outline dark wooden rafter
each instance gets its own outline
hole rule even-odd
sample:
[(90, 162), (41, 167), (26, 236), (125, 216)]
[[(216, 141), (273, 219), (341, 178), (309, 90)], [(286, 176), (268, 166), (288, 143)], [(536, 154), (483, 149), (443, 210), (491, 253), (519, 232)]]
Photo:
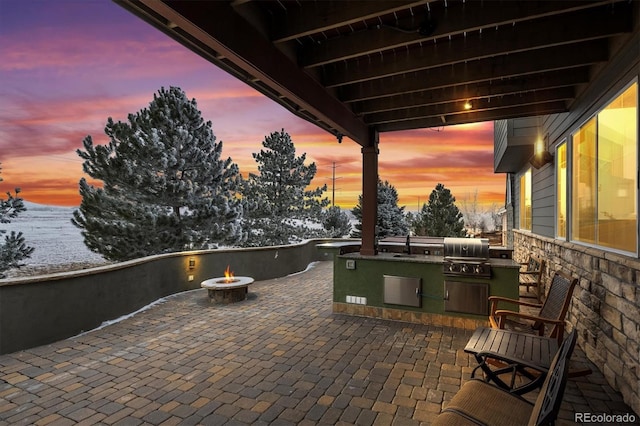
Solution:
[[(333, 37), (323, 41), (308, 41), (300, 54), (299, 64), (304, 67), (313, 67), (375, 54), (392, 49), (402, 48), (419, 43), (432, 43), (437, 40), (500, 26), (515, 25), (521, 22), (552, 16), (611, 3), (610, 1), (495, 1), (471, 2), (450, 2), (448, 7), (434, 6), (430, 18), (435, 25), (432, 34), (422, 36), (417, 30), (413, 31), (400, 30), (408, 25), (403, 22), (381, 25), (373, 25), (372, 30), (349, 33), (342, 37)], [(419, 22), (414, 16), (410, 23), (415, 25)], [(439, 1), (438, 6), (445, 3)]]
[(360, 83), (343, 87), (339, 90), (341, 101), (350, 102), (412, 92), (421, 88), (438, 88), (463, 84), (468, 84), (557, 70), (572, 68), (608, 60), (608, 48), (606, 40), (598, 40), (593, 42), (568, 46), (558, 46), (543, 50), (537, 50), (530, 52), (523, 52), (475, 61), (458, 65), (446, 66), (431, 70), (420, 71), (400, 76), (387, 77), (364, 83)]
[(472, 122), (491, 121), (504, 119), (543, 115), (566, 112), (566, 103), (563, 101), (556, 101), (547, 103), (538, 104), (535, 109), (527, 106), (510, 106), (506, 108), (477, 112), (472, 112), (426, 118), (416, 117), (402, 122), (386, 123), (376, 126), (380, 132), (386, 132), (425, 128), (435, 128), (445, 126), (472, 123)]
[[(628, 25), (621, 27), (618, 18), (615, 14), (597, 14), (590, 10), (583, 10), (562, 18), (550, 17), (540, 20), (525, 22), (512, 26), (497, 29), (493, 28), (482, 33), (478, 32), (439, 43), (421, 43), (410, 48), (393, 52), (388, 55), (371, 55), (351, 61), (344, 61), (323, 67), (323, 84), (328, 87), (334, 87), (444, 66), (503, 55), (529, 51), (609, 37), (631, 30), (631, 18), (628, 19)], [(541, 31), (540, 28), (552, 28), (559, 27), (554, 31)]]
[(325, 32), (369, 19), (374, 19), (381, 15), (387, 15), (404, 10), (424, 6), (431, 0), (399, 0), (391, 2), (371, 1), (372, 0), (329, 1), (322, 1), (310, 2), (302, 7), (295, 5), (284, 10), (276, 19), (270, 39), (275, 43), (280, 43), (319, 33)]
[[(346, 136), (367, 147), (370, 130), (393, 131), (432, 125), (436, 126), (568, 111), (598, 68), (609, 59), (611, 47), (630, 34), (637, 25), (638, 4), (626, 0), (566, 1), (500, 1), (426, 0), (360, 1), (236, 0), (230, 1), (114, 0), (134, 13), (299, 116), (338, 136)], [(474, 109), (467, 111), (459, 107), (466, 101), (472, 101)]]
[[(477, 113), (484, 111), (502, 109), (508, 108), (516, 105), (525, 106), (529, 106), (532, 113), (537, 112), (537, 105), (543, 103), (547, 103), (555, 101), (569, 101), (575, 96), (573, 87), (565, 87), (557, 89), (549, 89), (537, 91), (472, 100), (417, 107), (385, 112), (374, 113), (364, 116), (365, 122), (370, 125), (379, 125), (385, 123), (402, 122), (420, 117), (424, 118), (433, 117), (447, 116), (466, 113), (464, 106), (464, 102), (472, 102), (473, 111)], [(566, 107), (563, 102), (562, 107)]]
[(417, 91), (409, 93), (353, 103), (353, 109), (357, 114), (363, 115), (409, 108), (447, 103), (456, 103), (462, 100), (472, 101), (476, 99), (491, 98), (543, 90), (571, 88), (575, 95), (574, 86), (588, 82), (589, 73), (587, 66), (575, 68), (568, 72), (562, 70), (544, 73), (531, 76), (503, 79), (471, 85), (461, 85), (431, 90)]

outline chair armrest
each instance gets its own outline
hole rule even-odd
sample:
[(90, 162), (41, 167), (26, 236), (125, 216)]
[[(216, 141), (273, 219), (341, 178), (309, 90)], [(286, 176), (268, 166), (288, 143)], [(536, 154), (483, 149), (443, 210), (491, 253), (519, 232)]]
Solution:
[(542, 304), (527, 302), (509, 298), (500, 296), (491, 296), (488, 298), (489, 302), (495, 301), (500, 303), (500, 301), (517, 304), (523, 306), (538, 308), (542, 308)]
[(512, 311), (504, 310), (496, 310), (491, 313), (490, 321), (491, 325), (496, 324), (498, 328), (504, 328), (505, 318), (510, 316), (530, 320), (536, 323), (541, 323), (541, 327), (537, 328), (538, 335), (543, 336), (544, 334), (544, 324), (549, 324), (555, 326), (550, 337), (555, 337), (561, 345), (564, 332), (565, 324), (564, 319), (560, 320), (556, 320)]
[(520, 271), (519, 274), (524, 275), (539, 275), (540, 273), (540, 271), (539, 270), (536, 270), (532, 271)]
[(542, 306), (541, 304), (537, 304), (500, 296), (490, 296), (488, 299), (490, 303), (489, 315), (494, 316), (496, 311), (498, 307), (498, 302), (505, 302), (515, 304), (520, 306), (524, 306), (537, 308), (541, 308)]
[(494, 316), (514, 316), (519, 318), (526, 319), (534, 321), (538, 321), (551, 324), (558, 325), (564, 324), (564, 320), (556, 320), (523, 313), (513, 311), (505, 310), (498, 310), (494, 312)]
[(502, 362), (506, 365), (499, 369), (504, 371), (508, 369), (512, 368), (516, 366), (521, 366), (533, 369), (545, 375), (548, 371), (548, 368), (539, 364), (519, 358), (511, 357), (492, 351), (482, 351), (475, 354), (476, 358), (481, 358), (483, 364), (486, 364), (488, 359), (492, 359), (497, 360)]
[(488, 299), (490, 302), (495, 301), (503, 301), (513, 303), (520, 303), (520, 301), (515, 299), (499, 296), (489, 296)]

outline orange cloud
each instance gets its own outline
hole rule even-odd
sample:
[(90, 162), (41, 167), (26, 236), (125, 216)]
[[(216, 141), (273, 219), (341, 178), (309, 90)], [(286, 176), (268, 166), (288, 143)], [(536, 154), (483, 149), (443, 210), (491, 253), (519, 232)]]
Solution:
[[(82, 176), (81, 161), (75, 153), (87, 135), (92, 135), (95, 144), (108, 143), (103, 130), (107, 117), (124, 121), (128, 115), (147, 107), (154, 93), (162, 86), (181, 86), (190, 99), (195, 98), (205, 120), (210, 120), (217, 140), (223, 142), (223, 158), (232, 157), (245, 177), (258, 168), (251, 154), (261, 150), (264, 136), (283, 128), (291, 135), (298, 155), (307, 153), (307, 164), (315, 161), (318, 171), (312, 186), (328, 185), (327, 196), (331, 196), (333, 166), (335, 162), (335, 185), (336, 203), (347, 209), (355, 205), (361, 192), (362, 176), (360, 146), (346, 137), (340, 145), (335, 137), (296, 116), (149, 26), (141, 25), (137, 18), (113, 4), (100, 5), (90, 2), (76, 5), (74, 10), (95, 13), (88, 20), (82, 12), (72, 21), (64, 21), (70, 13), (51, 7), (58, 19), (49, 19), (49, 13), (39, 9), (42, 20), (29, 24), (25, 13), (25, 25), (14, 25), (0, 36), (0, 76), (4, 83), (0, 90), (0, 157), (3, 181), (0, 188), (5, 191), (15, 186), (22, 186), (25, 199), (51, 204), (78, 205), (77, 183)], [(478, 188), (478, 197), (485, 203), (504, 198), (504, 175), (493, 175), (493, 123), (479, 123), (470, 125), (380, 134), (380, 177), (391, 182), (398, 190), (401, 204), (415, 205), (419, 196), (423, 202), (438, 182), (445, 184), (458, 199)]]

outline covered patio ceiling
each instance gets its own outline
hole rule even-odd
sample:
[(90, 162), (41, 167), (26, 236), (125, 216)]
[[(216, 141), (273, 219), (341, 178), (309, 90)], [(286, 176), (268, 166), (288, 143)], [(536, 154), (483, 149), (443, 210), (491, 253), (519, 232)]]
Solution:
[(432, 127), (567, 112), (576, 98), (616, 49), (618, 37), (632, 30), (633, 5), (631, 1), (466, 1), (462, 0), (328, 1), (253, 1), (249, 0), (205, 1), (115, 0), (119, 4), (192, 50), (298, 115), (340, 138), (345, 135), (363, 146), (370, 145), (371, 130), (382, 132)]

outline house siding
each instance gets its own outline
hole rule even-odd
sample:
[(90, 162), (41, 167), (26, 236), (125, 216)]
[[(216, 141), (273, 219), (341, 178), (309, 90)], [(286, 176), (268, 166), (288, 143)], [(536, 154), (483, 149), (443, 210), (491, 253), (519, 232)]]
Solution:
[(539, 169), (532, 168), (532, 233), (549, 237), (554, 237), (554, 203), (555, 197), (554, 174), (554, 168), (553, 164), (548, 164)]
[(507, 134), (508, 126), (508, 120), (500, 120), (494, 122), (494, 169), (498, 164), (500, 159), (504, 154), (506, 150), (508, 133)]

